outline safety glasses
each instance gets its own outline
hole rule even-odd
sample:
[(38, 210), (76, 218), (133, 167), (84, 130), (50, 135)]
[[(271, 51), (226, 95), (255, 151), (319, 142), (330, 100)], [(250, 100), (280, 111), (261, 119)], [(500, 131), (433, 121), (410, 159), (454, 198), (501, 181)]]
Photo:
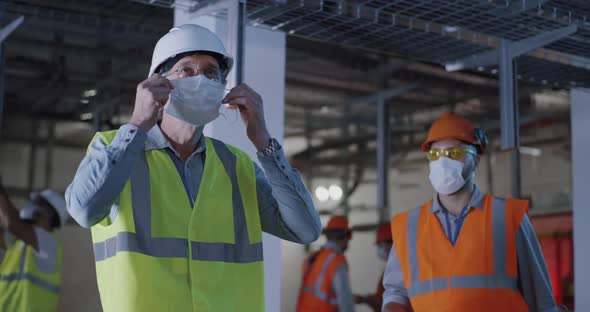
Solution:
[(427, 156), (430, 161), (438, 160), (442, 156), (444, 156), (454, 160), (462, 160), (467, 154), (471, 154), (475, 156), (477, 155), (475, 152), (467, 148), (461, 147), (453, 147), (449, 148), (443, 149), (432, 148), (428, 151)]

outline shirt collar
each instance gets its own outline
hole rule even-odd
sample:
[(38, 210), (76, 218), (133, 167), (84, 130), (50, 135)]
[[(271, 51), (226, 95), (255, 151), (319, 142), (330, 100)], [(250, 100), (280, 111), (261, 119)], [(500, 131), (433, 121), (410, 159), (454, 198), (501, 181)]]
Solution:
[[(470, 208), (474, 208), (483, 209), (483, 205), (484, 195), (479, 188), (475, 185), (469, 202), (468, 203), (468, 207)], [(430, 210), (433, 213), (437, 213), (443, 211), (444, 208), (440, 202), (438, 196), (438, 194), (435, 194), (432, 203)]]
[[(168, 148), (176, 153), (176, 152), (163, 133), (159, 126), (160, 125), (155, 125), (147, 132), (147, 138), (145, 146), (145, 151), (156, 149), (163, 149)], [(194, 137), (193, 141), (194, 140), (197, 146), (197, 147), (194, 153), (200, 153), (205, 151), (206, 147), (204, 136), (201, 131), (200, 135)]]

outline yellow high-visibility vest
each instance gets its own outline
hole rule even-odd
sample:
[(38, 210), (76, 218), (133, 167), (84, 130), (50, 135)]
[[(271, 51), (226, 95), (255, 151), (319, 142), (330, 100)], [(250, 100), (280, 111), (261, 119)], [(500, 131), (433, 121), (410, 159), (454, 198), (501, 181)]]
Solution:
[(0, 312), (56, 312), (58, 308), (62, 258), (62, 249), (61, 244), (57, 238), (55, 246), (49, 246), (49, 247), (58, 249), (51, 252), (52, 259), (44, 259), (40, 256), (35, 256), (35, 252), (34, 248), (19, 240), (13, 243), (7, 251), (0, 266)]
[[(236, 148), (206, 137), (206, 157), (200, 189), (193, 208), (176, 167), (165, 149), (146, 150), (137, 161), (131, 177), (120, 194), (117, 203), (111, 208), (112, 214), (91, 228), (94, 247), (98, 284), (103, 308), (105, 312), (194, 311), (212, 312), (241, 311), (264, 311), (264, 278), (262, 236), (256, 187), (255, 167), (249, 156)], [(96, 134), (108, 145), (113, 141), (117, 131), (110, 131)]]

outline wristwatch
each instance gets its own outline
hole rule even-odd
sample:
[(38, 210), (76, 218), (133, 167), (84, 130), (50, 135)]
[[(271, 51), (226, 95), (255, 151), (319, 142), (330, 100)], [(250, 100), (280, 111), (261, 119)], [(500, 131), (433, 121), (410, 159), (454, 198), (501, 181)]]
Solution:
[(276, 139), (272, 138), (271, 138), (269, 142), (268, 146), (261, 151), (258, 151), (257, 154), (258, 157), (262, 157), (272, 155), (279, 150), (280, 150), (281, 146)]

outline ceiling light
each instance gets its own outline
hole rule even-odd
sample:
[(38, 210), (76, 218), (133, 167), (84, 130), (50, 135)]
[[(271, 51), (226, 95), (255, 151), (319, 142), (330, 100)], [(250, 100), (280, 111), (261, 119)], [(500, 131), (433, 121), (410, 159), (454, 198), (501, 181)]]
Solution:
[(315, 193), (316, 198), (321, 202), (326, 202), (330, 197), (330, 193), (328, 189), (323, 186), (320, 186), (316, 188)]
[(529, 147), (523, 146), (522, 145), (519, 149), (520, 153), (522, 154), (531, 156), (536, 157), (540, 157), (542, 154), (542, 150), (538, 148)]
[(458, 31), (460, 28), (457, 26), (444, 26), (443, 28), (445, 32), (452, 33)]
[(97, 94), (97, 90), (95, 89), (88, 89), (90, 90), (86, 90), (83, 92), (83, 96), (86, 97), (92, 97), (96, 95)]
[(341, 199), (343, 195), (343, 191), (341, 187), (337, 185), (331, 185), (329, 188), (329, 195), (331, 199), (337, 201)]

